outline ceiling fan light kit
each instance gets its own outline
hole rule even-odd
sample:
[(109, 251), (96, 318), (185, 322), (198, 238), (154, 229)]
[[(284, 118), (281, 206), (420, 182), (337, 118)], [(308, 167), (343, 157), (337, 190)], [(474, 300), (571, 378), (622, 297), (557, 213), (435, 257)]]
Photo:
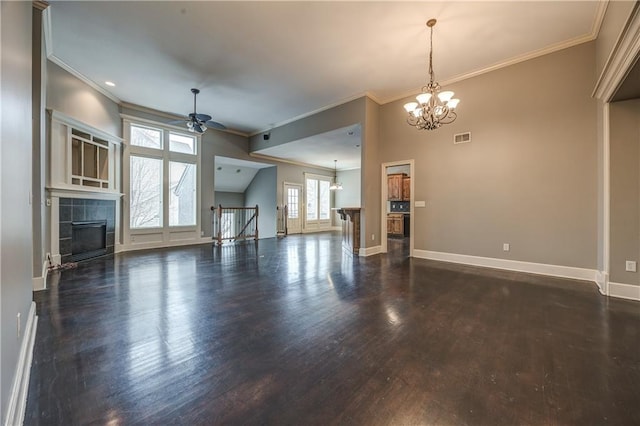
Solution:
[(197, 113), (196, 104), (196, 98), (200, 91), (198, 88), (192, 88), (191, 91), (194, 96), (194, 107), (193, 112), (189, 114), (187, 119), (179, 120), (170, 122), (169, 124), (186, 124), (187, 130), (190, 132), (198, 134), (202, 134), (209, 128), (213, 128), (221, 130), (227, 129), (225, 125), (211, 120), (213, 118), (209, 115)]
[(449, 91), (441, 91), (441, 87), (438, 83), (434, 81), (434, 73), (432, 64), (433, 40), (433, 28), (438, 20), (430, 19), (426, 24), (430, 29), (429, 75), (429, 83), (422, 87), (422, 93), (416, 96), (417, 102), (410, 102), (405, 104), (404, 108), (408, 114), (407, 123), (412, 126), (420, 130), (433, 130), (438, 128), (445, 124), (449, 124), (455, 121), (457, 114), (455, 110), (460, 100), (453, 97), (455, 92)]

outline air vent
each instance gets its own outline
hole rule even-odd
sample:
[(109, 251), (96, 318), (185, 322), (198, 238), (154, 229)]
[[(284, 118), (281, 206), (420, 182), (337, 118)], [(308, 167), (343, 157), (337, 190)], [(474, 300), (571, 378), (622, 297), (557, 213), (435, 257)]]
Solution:
[(458, 144), (467, 143), (471, 142), (471, 134), (470, 132), (466, 132), (464, 133), (459, 133), (454, 135), (454, 144)]

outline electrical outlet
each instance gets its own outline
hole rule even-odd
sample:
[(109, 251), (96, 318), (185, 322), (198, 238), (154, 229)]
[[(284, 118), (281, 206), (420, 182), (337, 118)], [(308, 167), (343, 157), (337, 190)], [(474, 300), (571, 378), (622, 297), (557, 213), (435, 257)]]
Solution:
[(504, 243), (503, 246), (503, 251), (507, 252), (510, 251), (510, 244), (508, 243)]
[(46, 205), (47, 207), (51, 207), (51, 200), (52, 199), (48, 198), (46, 200)]
[(17, 338), (20, 339), (21, 335), (21, 312), (17, 313)]
[(636, 272), (637, 270), (637, 266), (636, 261), (626, 261), (625, 267), (626, 271), (631, 272)]

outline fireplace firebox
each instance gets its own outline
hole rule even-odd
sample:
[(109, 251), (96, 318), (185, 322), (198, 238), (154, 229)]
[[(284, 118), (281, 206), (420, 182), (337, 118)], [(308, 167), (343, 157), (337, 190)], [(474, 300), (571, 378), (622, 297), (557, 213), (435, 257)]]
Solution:
[(99, 220), (95, 221), (71, 222), (72, 233), (71, 244), (71, 261), (78, 261), (106, 254), (107, 252), (106, 238), (107, 220)]

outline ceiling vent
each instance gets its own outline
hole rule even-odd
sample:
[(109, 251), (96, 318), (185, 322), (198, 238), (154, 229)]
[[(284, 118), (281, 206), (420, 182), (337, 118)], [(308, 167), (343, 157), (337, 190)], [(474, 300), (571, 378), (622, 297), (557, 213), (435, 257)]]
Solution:
[(467, 143), (471, 142), (471, 133), (469, 132), (466, 132), (462, 133), (454, 134), (454, 144), (458, 144)]

